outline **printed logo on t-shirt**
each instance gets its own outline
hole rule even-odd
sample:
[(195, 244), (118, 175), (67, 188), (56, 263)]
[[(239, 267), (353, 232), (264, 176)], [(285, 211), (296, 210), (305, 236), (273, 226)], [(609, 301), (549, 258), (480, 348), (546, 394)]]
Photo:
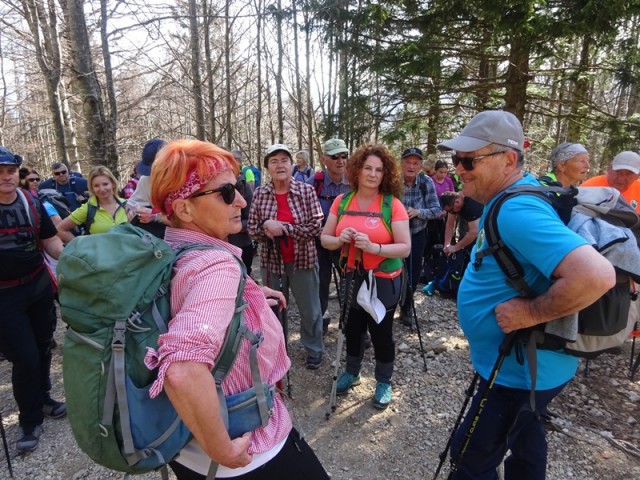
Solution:
[(365, 220), (365, 227), (369, 229), (377, 229), (380, 225), (380, 221), (378, 218), (374, 217), (370, 217)]

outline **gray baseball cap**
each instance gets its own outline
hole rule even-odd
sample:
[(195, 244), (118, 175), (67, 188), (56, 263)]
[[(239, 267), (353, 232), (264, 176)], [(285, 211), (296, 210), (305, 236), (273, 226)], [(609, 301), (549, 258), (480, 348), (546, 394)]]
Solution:
[(498, 144), (522, 152), (524, 149), (524, 143), (525, 139), (522, 126), (516, 116), (511, 113), (500, 110), (492, 110), (479, 113), (465, 126), (458, 137), (442, 142), (436, 146), (441, 150), (453, 150), (463, 152), (471, 152), (482, 148), (490, 144)]
[(612, 163), (612, 170), (628, 170), (636, 174), (640, 174), (640, 155), (634, 152), (630, 151), (623, 151), (615, 156)]
[(323, 151), (327, 155), (335, 155), (341, 153), (349, 153), (349, 149), (347, 148), (346, 144), (343, 140), (335, 138), (337, 139), (331, 139), (325, 142)]

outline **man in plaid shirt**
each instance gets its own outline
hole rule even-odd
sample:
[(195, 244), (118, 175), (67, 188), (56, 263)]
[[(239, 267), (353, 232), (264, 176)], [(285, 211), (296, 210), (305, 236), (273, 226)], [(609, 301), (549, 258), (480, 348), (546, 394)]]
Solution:
[(422, 267), (423, 253), (427, 238), (426, 234), (427, 220), (438, 218), (443, 214), (432, 179), (420, 172), (423, 159), (422, 151), (418, 148), (413, 147), (405, 150), (402, 155), (401, 168), (403, 173), (405, 189), (403, 201), (410, 220), (411, 242), (411, 253), (407, 260), (409, 279), (409, 284), (404, 298), (401, 302), (401, 322), (407, 326), (413, 326), (414, 322), (411, 313), (411, 298), (416, 288)]

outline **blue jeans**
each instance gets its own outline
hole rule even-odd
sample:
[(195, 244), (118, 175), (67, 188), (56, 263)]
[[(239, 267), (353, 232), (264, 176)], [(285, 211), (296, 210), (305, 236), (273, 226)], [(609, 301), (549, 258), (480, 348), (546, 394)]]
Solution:
[[(496, 469), (503, 460), (508, 449), (511, 453), (504, 463), (505, 480), (545, 480), (547, 456), (546, 436), (543, 423), (539, 416), (528, 410), (530, 391), (494, 385), (490, 393), (470, 440), (457, 471), (453, 478), (457, 480), (494, 480), (498, 478)], [(451, 449), (451, 459), (457, 461), (468, 430), (487, 384), (486, 380), (480, 379), (478, 391), (475, 395), (468, 413), (454, 437)], [(537, 412), (545, 412), (550, 401), (561, 392), (566, 383), (553, 389), (535, 392), (536, 408)]]
[[(263, 283), (273, 289), (281, 289), (289, 304), (289, 290), (293, 293), (300, 315), (300, 331), (301, 341), (309, 356), (315, 358), (321, 357), (324, 349), (322, 315), (320, 305), (318, 268), (316, 263), (315, 268), (295, 270), (292, 263), (285, 263), (285, 274), (280, 278), (276, 273), (267, 273), (265, 269), (261, 271)], [(288, 329), (287, 308), (282, 313), (284, 327)], [(289, 332), (285, 331), (285, 336)]]
[(12, 364), (12, 384), (14, 397), (19, 409), (19, 424), (24, 428), (40, 425), (43, 421), (42, 407), (44, 402), (48, 400), (51, 387), (50, 377), (51, 355), (51, 341), (55, 328), (55, 320), (53, 305), (54, 296), (52, 283), (46, 268), (32, 280), (23, 285), (0, 289), (0, 350)]

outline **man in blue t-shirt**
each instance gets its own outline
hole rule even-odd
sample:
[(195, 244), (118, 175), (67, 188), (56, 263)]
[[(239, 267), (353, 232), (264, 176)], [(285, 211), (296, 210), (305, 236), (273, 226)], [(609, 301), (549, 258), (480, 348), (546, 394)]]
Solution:
[[(458, 310), (461, 326), (468, 340), (473, 364), (480, 377), (480, 384), (469, 411), (475, 413), (485, 391), (505, 335), (573, 313), (591, 304), (615, 284), (615, 274), (612, 265), (580, 237), (564, 225), (553, 208), (543, 200), (529, 195), (516, 196), (502, 205), (498, 219), (498, 227), (501, 237), (523, 268), (525, 280), (538, 295), (534, 298), (524, 298), (510, 285), (492, 255), (485, 256), (479, 268), (473, 267), (477, 251), (484, 249), (484, 220), (489, 207), (506, 188), (520, 184), (538, 184), (534, 178), (522, 173), (524, 158), (524, 136), (521, 124), (513, 114), (502, 111), (485, 111), (475, 116), (456, 138), (438, 144), (440, 150), (455, 150), (452, 161), (462, 182), (464, 195), (485, 205), (470, 263), (462, 280), (458, 297)], [(526, 479), (545, 479), (547, 452), (545, 432), (539, 415), (575, 374), (578, 362), (576, 358), (557, 351), (537, 350), (537, 380), (535, 384), (536, 416), (527, 412), (532, 381), (526, 360), (521, 365), (514, 350), (506, 357), (477, 422), (474, 415), (468, 415), (454, 436), (451, 453), (455, 479), (497, 478), (496, 470), (508, 450), (511, 454), (504, 460), (505, 480)], [(467, 436), (473, 421), (472, 436)]]
[(76, 209), (89, 198), (87, 179), (70, 174), (68, 167), (63, 163), (58, 162), (51, 164), (52, 178), (45, 180), (39, 185), (39, 189), (54, 189), (61, 193), (69, 200), (71, 212)]

